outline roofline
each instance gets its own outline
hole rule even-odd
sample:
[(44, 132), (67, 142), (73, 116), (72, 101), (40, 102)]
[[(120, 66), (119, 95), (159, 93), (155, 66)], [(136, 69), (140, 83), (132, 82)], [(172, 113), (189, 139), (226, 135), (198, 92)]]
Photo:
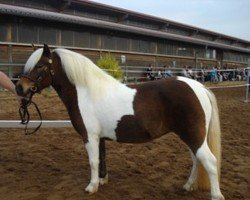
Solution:
[(231, 36), (221, 33), (201, 28), (191, 25), (189, 25), (171, 20), (159, 17), (130, 10), (113, 6), (97, 2), (93, 1), (85, 0), (72, 0), (72, 2), (77, 3), (88, 5), (93, 7), (97, 7), (101, 9), (105, 9), (113, 11), (131, 15), (139, 17), (144, 19), (148, 19), (160, 23), (172, 24), (178, 26), (191, 30), (197, 30), (200, 32), (216, 36), (220, 36), (220, 37), (228, 39), (250, 44), (250, 41), (243, 39)]
[(30, 8), (15, 6), (10, 5), (0, 4), (0, 14), (5, 14), (26, 17), (31, 17), (46, 20), (51, 20), (56, 21), (76, 24), (94, 27), (99, 28), (115, 30), (125, 32), (148, 36), (181, 41), (194, 44), (214, 47), (215, 48), (227, 49), (241, 52), (250, 53), (250, 49), (232, 46), (225, 44), (218, 43), (211, 41), (204, 40), (196, 38), (191, 38), (187, 36), (183, 36), (175, 34), (160, 31), (152, 30), (144, 28), (131, 26), (117, 23), (104, 21), (77, 16), (41, 10)]

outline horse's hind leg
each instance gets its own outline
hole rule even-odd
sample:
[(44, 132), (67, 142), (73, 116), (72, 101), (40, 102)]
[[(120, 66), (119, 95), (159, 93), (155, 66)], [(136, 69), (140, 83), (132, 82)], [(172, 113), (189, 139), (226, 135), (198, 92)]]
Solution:
[(105, 155), (106, 157), (105, 141), (106, 140), (102, 138), (100, 139), (99, 150), (99, 171), (100, 185), (104, 185), (104, 184), (108, 183), (108, 176), (106, 166)]
[(197, 159), (191, 150), (189, 148), (190, 152), (192, 158), (193, 164), (190, 176), (187, 182), (183, 187), (183, 189), (184, 189), (189, 192), (190, 191), (196, 190), (197, 188), (196, 182), (197, 176)]
[(197, 158), (202, 164), (207, 172), (208, 176), (209, 176), (211, 188), (211, 192), (212, 200), (224, 200), (224, 198), (220, 190), (218, 177), (217, 162), (216, 158), (215, 157), (210, 150), (207, 144), (207, 140), (206, 142), (205, 140), (201, 147), (197, 150), (196, 156)]

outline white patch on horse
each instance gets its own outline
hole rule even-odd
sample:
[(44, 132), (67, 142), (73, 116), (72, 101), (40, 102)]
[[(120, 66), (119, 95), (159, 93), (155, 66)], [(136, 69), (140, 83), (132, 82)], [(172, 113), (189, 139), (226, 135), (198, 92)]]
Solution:
[(204, 142), (201, 146), (197, 151), (196, 156), (203, 165), (207, 172), (210, 180), (212, 200), (224, 200), (224, 198), (220, 190), (218, 179), (217, 165), (217, 161), (215, 157), (210, 150), (208, 146), (206, 141), (204, 141)]
[(211, 117), (212, 111), (212, 107), (211, 103), (207, 94), (207, 89), (200, 83), (194, 80), (188, 78), (182, 77), (177, 77), (177, 80), (182, 81), (189, 85), (192, 90), (193, 90), (197, 97), (200, 103), (205, 114), (206, 129), (206, 133), (207, 133)]
[(136, 92), (136, 91), (137, 90), (128, 88), (124, 85), (120, 84), (119, 86), (114, 87), (110, 87), (107, 92), (107, 95), (106, 95), (99, 99), (95, 102), (96, 114), (100, 123), (102, 131), (101, 132), (101, 137), (107, 137), (116, 140), (116, 135), (115, 130), (117, 127), (118, 121), (120, 121), (123, 116), (126, 115), (134, 115), (133, 103)]
[(193, 163), (193, 164), (190, 176), (187, 182), (183, 187), (186, 191), (191, 191), (196, 190), (197, 185), (195, 185), (195, 184), (197, 177), (197, 160), (196, 156), (195, 156), (190, 148), (189, 149)]
[(43, 48), (39, 48), (41, 49), (38, 49), (32, 53), (30, 57), (28, 59), (25, 65), (24, 69), (24, 73), (27, 73), (31, 71), (35, 66), (40, 59), (42, 55), (43, 51)]
[(90, 132), (99, 133), (100, 137), (106, 137), (116, 141), (116, 135), (115, 130), (119, 121), (125, 115), (134, 115), (133, 105), (134, 97), (136, 93), (136, 89), (131, 89), (122, 84), (106, 87), (106, 96), (103, 91), (99, 98), (92, 99), (86, 87), (76, 87), (77, 91), (79, 109), (81, 114), (89, 136)]

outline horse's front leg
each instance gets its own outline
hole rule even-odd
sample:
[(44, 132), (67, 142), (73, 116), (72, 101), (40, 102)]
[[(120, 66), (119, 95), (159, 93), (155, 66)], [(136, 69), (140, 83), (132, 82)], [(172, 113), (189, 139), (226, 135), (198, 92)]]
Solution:
[(88, 142), (85, 144), (89, 159), (90, 166), (91, 170), (91, 179), (89, 184), (85, 189), (85, 191), (89, 192), (90, 194), (94, 193), (98, 191), (99, 183), (99, 145), (100, 139), (98, 135), (91, 135), (91, 137), (88, 137)]
[(108, 175), (106, 167), (106, 163), (105, 158), (106, 154), (105, 143), (105, 139), (101, 138), (100, 140), (99, 149), (99, 171), (100, 185), (104, 185), (104, 184), (108, 183)]

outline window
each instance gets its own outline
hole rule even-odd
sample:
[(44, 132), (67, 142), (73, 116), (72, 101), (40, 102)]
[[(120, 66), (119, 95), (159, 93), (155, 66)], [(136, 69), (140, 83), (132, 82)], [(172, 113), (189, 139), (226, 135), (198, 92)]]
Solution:
[(11, 27), (11, 41), (14, 42), (18, 42), (18, 25), (16, 24), (12, 24)]
[(38, 31), (37, 27), (29, 25), (21, 24), (19, 24), (18, 31), (18, 42), (25, 43), (37, 43), (37, 39)]
[(108, 49), (113, 50), (111, 49), (116, 49), (116, 38), (114, 36), (108, 35), (103, 35), (101, 36), (102, 40), (102, 48), (104, 49)]
[(133, 39), (131, 39), (131, 51), (138, 52), (139, 52), (139, 48), (140, 44), (138, 43), (140, 43), (139, 40)]
[(56, 29), (55, 29), (48, 27), (40, 27), (39, 30), (39, 43), (43, 44), (44, 43), (52, 45), (54, 45), (58, 42), (56, 42), (57, 36), (56, 38), (57, 33)]
[(73, 31), (67, 30), (62, 30), (61, 33), (61, 44), (64, 46), (73, 46), (74, 35)]
[(156, 53), (161, 54), (166, 54), (167, 53), (166, 50), (166, 46), (165, 41), (162, 41), (158, 43), (158, 52)]
[(169, 55), (174, 55), (175, 54), (174, 49), (174, 45), (172, 44), (166, 44), (166, 54)]
[(90, 48), (100, 48), (99, 43), (100, 38), (98, 34), (92, 33), (90, 33)]
[(210, 59), (216, 59), (216, 50), (212, 49), (207, 49), (205, 52), (205, 58)]
[(149, 53), (150, 47), (150, 42), (144, 40), (140, 40), (139, 42), (140, 48), (139, 46), (139, 51), (145, 53)]
[(75, 33), (74, 31), (74, 46), (77, 47), (84, 47), (89, 48), (90, 46), (90, 33), (88, 32), (80, 32), (76, 31)]
[(171, 27), (171, 26), (167, 28), (167, 32), (176, 34), (188, 36), (189, 34), (189, 32), (178, 28), (176, 27)]
[(117, 42), (117, 50), (126, 51), (130, 50), (129, 49), (129, 39), (120, 37), (118, 37), (116, 38)]
[(7, 24), (4, 24), (0, 23), (0, 41), (4, 42), (7, 41)]
[(206, 50), (204, 49), (196, 48), (198, 49), (194, 49), (194, 56), (198, 58), (206, 58)]
[(149, 47), (149, 52), (154, 54), (158, 52), (156, 52), (157, 48), (157, 43), (155, 42), (150, 42)]
[(159, 27), (159, 26), (152, 23), (145, 22), (141, 21), (133, 20), (127, 20), (125, 23), (129, 25), (136, 26), (136, 27), (140, 27), (144, 28), (157, 30)]
[(248, 61), (249, 56), (245, 54), (236, 53), (230, 52), (224, 52), (223, 55), (223, 59), (229, 61), (239, 62), (243, 62), (247, 63)]

